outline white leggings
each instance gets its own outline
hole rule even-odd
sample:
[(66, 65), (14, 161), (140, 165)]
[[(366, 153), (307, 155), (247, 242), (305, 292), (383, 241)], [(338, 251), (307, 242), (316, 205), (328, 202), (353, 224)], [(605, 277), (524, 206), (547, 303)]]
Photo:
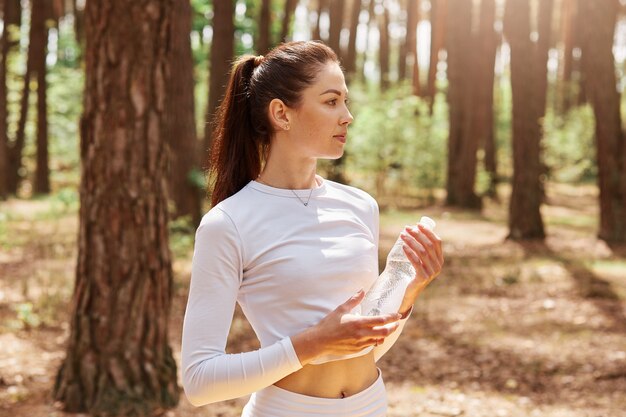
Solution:
[(244, 408), (241, 417), (314, 417), (323, 416), (346, 417), (385, 417), (387, 409), (387, 401), (386, 392), (380, 369), (378, 369), (378, 378), (371, 386), (356, 394), (341, 399), (313, 397), (288, 391), (272, 385), (252, 394), (249, 401)]

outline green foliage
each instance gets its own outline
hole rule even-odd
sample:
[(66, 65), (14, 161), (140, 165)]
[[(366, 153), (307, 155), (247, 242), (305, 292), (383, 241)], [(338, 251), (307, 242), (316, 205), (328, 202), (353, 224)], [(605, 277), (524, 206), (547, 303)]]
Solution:
[(60, 27), (58, 31), (57, 58), (56, 66), (75, 68), (79, 68), (81, 63), (81, 56), (82, 52), (79, 44), (77, 43), (73, 28), (66, 20), (59, 23)]
[(590, 106), (573, 107), (566, 115), (558, 115), (552, 108), (548, 109), (543, 125), (544, 135), (543, 139), (544, 151), (544, 162), (549, 168), (549, 178), (561, 182), (568, 182), (595, 181), (597, 174), (597, 168), (595, 162), (594, 130), (595, 126), (593, 111)]
[(14, 309), (17, 315), (17, 320), (16, 327), (23, 329), (27, 329), (36, 328), (41, 324), (41, 320), (39, 316), (34, 312), (33, 308), (33, 304), (29, 302), (21, 303), (14, 306)]
[[(496, 157), (498, 176), (506, 178), (512, 176), (512, 150), (511, 146), (512, 136), (512, 91), (510, 81), (508, 77), (501, 76), (496, 78), (494, 86), (494, 133), (496, 145)], [(480, 192), (480, 187), (485, 185), (481, 183), (480, 170), (479, 172), (479, 185), (478, 189)], [(478, 165), (482, 169), (482, 163)]]
[(195, 226), (190, 216), (182, 216), (169, 222), (169, 239), (170, 247), (174, 259), (185, 259), (193, 252), (194, 234)]
[(351, 107), (355, 120), (350, 129), (347, 151), (347, 170), (367, 179), (363, 185), (371, 189), (375, 186), (377, 195), (389, 186), (413, 189), (415, 188), (430, 189), (442, 186), (444, 181), (445, 154), (448, 122), (445, 108), (438, 107), (431, 119), (427, 104), (419, 98), (411, 94), (411, 86), (405, 85), (391, 88), (381, 94), (376, 88), (368, 89), (362, 85), (351, 85)]
[[(62, 65), (57, 65), (49, 69), (48, 80), (48, 109), (49, 131), (49, 142), (51, 181), (56, 187), (77, 187), (79, 183), (80, 164), (78, 123), (82, 112), (82, 95), (84, 83), (84, 74), (80, 68), (67, 67)], [(32, 113), (35, 114), (35, 109), (31, 108)]]

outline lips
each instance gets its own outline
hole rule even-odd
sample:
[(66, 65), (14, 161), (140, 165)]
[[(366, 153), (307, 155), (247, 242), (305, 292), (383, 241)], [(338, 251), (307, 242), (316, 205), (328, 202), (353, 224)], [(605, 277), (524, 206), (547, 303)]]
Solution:
[(346, 136), (345, 134), (343, 135), (334, 135), (333, 137), (340, 141), (340, 142), (345, 143), (346, 141)]

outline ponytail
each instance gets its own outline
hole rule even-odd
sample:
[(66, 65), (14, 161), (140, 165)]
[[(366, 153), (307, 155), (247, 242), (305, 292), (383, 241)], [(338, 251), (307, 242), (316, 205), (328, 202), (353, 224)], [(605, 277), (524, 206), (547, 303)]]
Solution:
[(315, 41), (281, 43), (264, 57), (247, 55), (238, 59), (233, 66), (226, 92), (217, 112), (208, 172), (210, 181), (214, 182), (211, 202), (213, 206), (241, 190), (248, 182), (257, 178), (261, 171), (262, 163), (269, 150), (270, 136), (274, 133), (267, 114), (269, 102), (277, 97), (290, 107), (297, 108), (301, 101), (301, 91), (313, 84), (320, 69), (329, 62), (339, 62), (336, 54), (323, 43)]
[(261, 167), (261, 155), (259, 149), (259, 138), (254, 133), (250, 105), (250, 94), (249, 83), (257, 61), (254, 56), (247, 55), (242, 57), (234, 64), (225, 95), (217, 111), (217, 121), (213, 134), (213, 142), (211, 151), (209, 171), (209, 178), (214, 178), (214, 185), (211, 200), (213, 206), (238, 191), (250, 181), (259, 175)]

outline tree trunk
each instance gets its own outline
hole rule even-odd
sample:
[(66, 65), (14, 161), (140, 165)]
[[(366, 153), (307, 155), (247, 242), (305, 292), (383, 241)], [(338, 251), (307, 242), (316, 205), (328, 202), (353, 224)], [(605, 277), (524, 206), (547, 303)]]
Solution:
[(231, 68), (231, 64), (234, 54), (234, 25), (235, 1), (214, 1), (213, 28), (213, 35), (210, 54), (209, 95), (207, 109), (207, 117), (205, 125), (205, 136), (203, 154), (207, 165), (208, 163), (212, 141), (212, 133), (214, 116), (222, 97), (227, 84)]
[(8, 174), (9, 187), (12, 193), (17, 193), (23, 175), (21, 175), (22, 161), (22, 154), (25, 142), (25, 129), (29, 108), (30, 84), (32, 73), (32, 68), (35, 58), (36, 49), (34, 46), (33, 39), (32, 25), (31, 27), (28, 52), (25, 72), (23, 82), (23, 86), (22, 95), (20, 103), (20, 114), (17, 127), (15, 140), (10, 151), (10, 170)]
[(487, 194), (495, 198), (496, 193), (497, 180), (496, 161), (496, 152), (494, 132), (493, 96), (494, 90), (494, 70), (498, 39), (497, 35), (494, 29), (496, 0), (482, 0), (480, 6), (478, 31), (476, 38), (475, 54), (472, 55), (473, 63), (472, 67), (475, 71), (474, 93), (469, 105), (472, 110), (472, 127), (470, 134), (474, 137), (474, 141), (485, 149), (485, 169), (489, 176), (489, 187)]
[[(2, 34), (0, 38), (0, 200), (7, 199), (9, 192), (8, 181), (9, 163), (8, 124), (7, 101), (8, 97), (7, 84), (7, 56), (9, 51), (10, 41), (9, 35), (10, 31), (8, 25), (3, 24)], [(6, 22), (6, 17), (10, 9), (11, 1), (3, 0), (0, 3), (3, 21)]]
[(339, 57), (343, 56), (340, 41), (341, 32), (343, 27), (344, 5), (344, 0), (330, 0), (329, 17), (330, 24), (329, 29), (329, 33), (328, 46), (334, 50)]
[(256, 49), (258, 54), (263, 54), (267, 53), (270, 49), (271, 42), (270, 38), (271, 16), (271, 0), (262, 0), (261, 4), (261, 8), (259, 18), (259, 32)]
[(562, 0), (561, 9), (561, 36), (563, 43), (563, 57), (561, 69), (561, 79), (559, 84), (559, 105), (561, 113), (567, 113), (571, 107), (572, 103), (572, 86), (574, 62), (573, 52), (574, 48), (574, 30), (573, 26), (576, 13), (576, 0)]
[[(416, 34), (419, 16), (420, 0), (408, 0), (408, 3), (404, 2), (403, 7), (406, 11), (406, 20), (405, 24), (406, 30), (406, 35), (402, 43), (401, 41), (398, 64), (398, 81), (400, 82), (407, 79), (407, 73), (411, 76), (414, 94), (419, 94), (419, 70), (416, 65), (417, 63), (417, 41)], [(418, 77), (416, 82), (416, 76)]]
[(6, 199), (10, 193), (15, 193), (12, 188), (10, 179), (12, 170), (11, 167), (11, 147), (9, 143), (8, 126), (8, 87), (7, 83), (8, 63), (8, 58), (12, 51), (19, 44), (19, 28), (21, 21), (21, 7), (18, 0), (3, 0), (0, 5), (4, 24), (1, 38), (0, 39), (0, 199)]
[(349, 33), (350, 33), (349, 41), (348, 45), (347, 58), (344, 64), (346, 72), (349, 76), (353, 76), (356, 72), (356, 64), (357, 58), (356, 41), (359, 18), (362, 7), (362, 0), (352, 0), (351, 4), (350, 25)]
[(457, 0), (448, 12), (447, 64), (448, 63), (447, 73), (449, 82), (448, 91), (449, 113), (449, 129), (447, 183), (447, 196), (446, 201), (448, 205), (472, 208), (480, 208), (480, 200), (476, 195), (474, 190), (477, 144), (469, 132), (471, 117), (469, 102), (471, 95), (470, 87), (474, 82), (470, 68), (471, 32), (472, 0)]
[(84, 26), (85, 22), (84, 10), (84, 6), (79, 7), (77, 0), (72, 0), (73, 4), (74, 26), (75, 35), (76, 41), (79, 46), (81, 51), (84, 51), (85, 43), (85, 30)]
[(195, 119), (193, 61), (190, 39), (192, 12), (189, 0), (181, 0), (174, 3), (170, 29), (171, 33), (170, 38), (171, 47), (169, 57), (170, 81), (167, 86), (169, 98), (166, 103), (165, 136), (170, 148), (170, 158), (169, 195), (175, 206), (173, 217), (190, 216), (194, 224), (198, 225), (201, 219), (201, 190), (190, 180), (194, 170), (199, 170), (198, 148)]
[(94, 416), (152, 416), (178, 404), (179, 395), (175, 361), (168, 343), (168, 322), (173, 289), (173, 281), (168, 236), (166, 186), (167, 147), (163, 127), (168, 78), (169, 30), (173, 1), (147, 0), (139, 3), (122, 0), (88, 0), (86, 7), (85, 99), (81, 125), (81, 151), (80, 220), (77, 268), (67, 355), (59, 371), (54, 389), (54, 397), (70, 412), (87, 412)]
[(429, 100), (430, 106), (430, 113), (432, 115), (436, 91), (436, 80), (437, 66), (439, 62), (439, 52), (444, 47), (445, 41), (446, 27), (448, 8), (448, 0), (431, 0), (430, 22), (431, 24), (431, 38), (430, 51), (429, 66), (426, 91), (425, 96)]
[(388, 7), (385, 0), (380, 0), (379, 3), (382, 8), (382, 14), (378, 16), (380, 39), (379, 55), (380, 69), (380, 87), (383, 92), (388, 89), (390, 83), (389, 76), (389, 54), (390, 50), (389, 27), (390, 20)]
[(578, 2), (582, 26), (583, 69), (585, 73), (586, 90), (595, 113), (595, 137), (597, 150), (598, 182), (600, 193), (600, 224), (599, 237), (604, 240), (622, 242), (626, 241), (626, 142), (622, 128), (620, 109), (620, 95), (617, 90), (617, 83), (615, 71), (615, 61), (612, 50), (617, 12), (617, 1), (601, 0), (591, 3), (582, 0)]
[(297, 4), (297, 0), (286, 0), (284, 9), (282, 25), (281, 34), (280, 38), (282, 42), (287, 42), (291, 32), (291, 23)]
[(407, 8), (407, 34), (406, 41), (407, 55), (406, 53), (407, 61), (404, 62), (408, 64), (409, 72), (412, 76), (413, 95), (419, 96), (421, 92), (419, 70), (419, 64), (417, 50), (417, 31), (419, 20), (420, 0), (409, 0), (409, 4)]
[(313, 29), (312, 38), (314, 40), (322, 40), (321, 31), (320, 27), (321, 15), (326, 11), (328, 7), (328, 2), (331, 0), (317, 0), (317, 13), (316, 24)]
[(46, 24), (46, 20), (49, 16), (46, 12), (49, 10), (50, 0), (31, 0), (32, 9), (31, 16), (31, 44), (34, 51), (32, 56), (33, 60), (32, 70), (37, 80), (37, 136), (36, 167), (34, 185), (33, 190), (35, 194), (48, 194), (50, 190), (48, 155), (48, 138), (47, 107), (46, 92), (47, 88), (46, 77), (46, 58), (47, 52), (48, 30)]
[(375, 11), (376, 0), (367, 0), (369, 1), (367, 10), (368, 14), (368, 20), (367, 25), (365, 51), (363, 56), (363, 60), (362, 64), (360, 68), (361, 79), (365, 81), (366, 77), (365, 71), (367, 60), (367, 52), (370, 46), (369, 38), (372, 27), (376, 25), (377, 23)]
[[(531, 24), (530, 5), (529, 0), (509, 0), (506, 4), (504, 29), (511, 48), (511, 81), (513, 101), (512, 109), (513, 115), (513, 180), (509, 211), (509, 239), (543, 239), (545, 235), (540, 210), (543, 195), (540, 180), (541, 170), (540, 151), (540, 142), (541, 132), (540, 123), (541, 103), (545, 103), (545, 94), (541, 98), (544, 82), (540, 79), (545, 72), (546, 60), (538, 44), (533, 44), (530, 39)], [(546, 37), (539, 22), (539, 38)], [(545, 39), (539, 39), (543, 45)]]
[(400, 12), (396, 23), (399, 26), (403, 25), (406, 32), (404, 37), (399, 39), (398, 58), (398, 84), (407, 79), (406, 73), (407, 61), (407, 44), (409, 35), (408, 18), (408, 7), (411, 7), (406, 2), (411, 3), (416, 0), (397, 0), (397, 6)]

